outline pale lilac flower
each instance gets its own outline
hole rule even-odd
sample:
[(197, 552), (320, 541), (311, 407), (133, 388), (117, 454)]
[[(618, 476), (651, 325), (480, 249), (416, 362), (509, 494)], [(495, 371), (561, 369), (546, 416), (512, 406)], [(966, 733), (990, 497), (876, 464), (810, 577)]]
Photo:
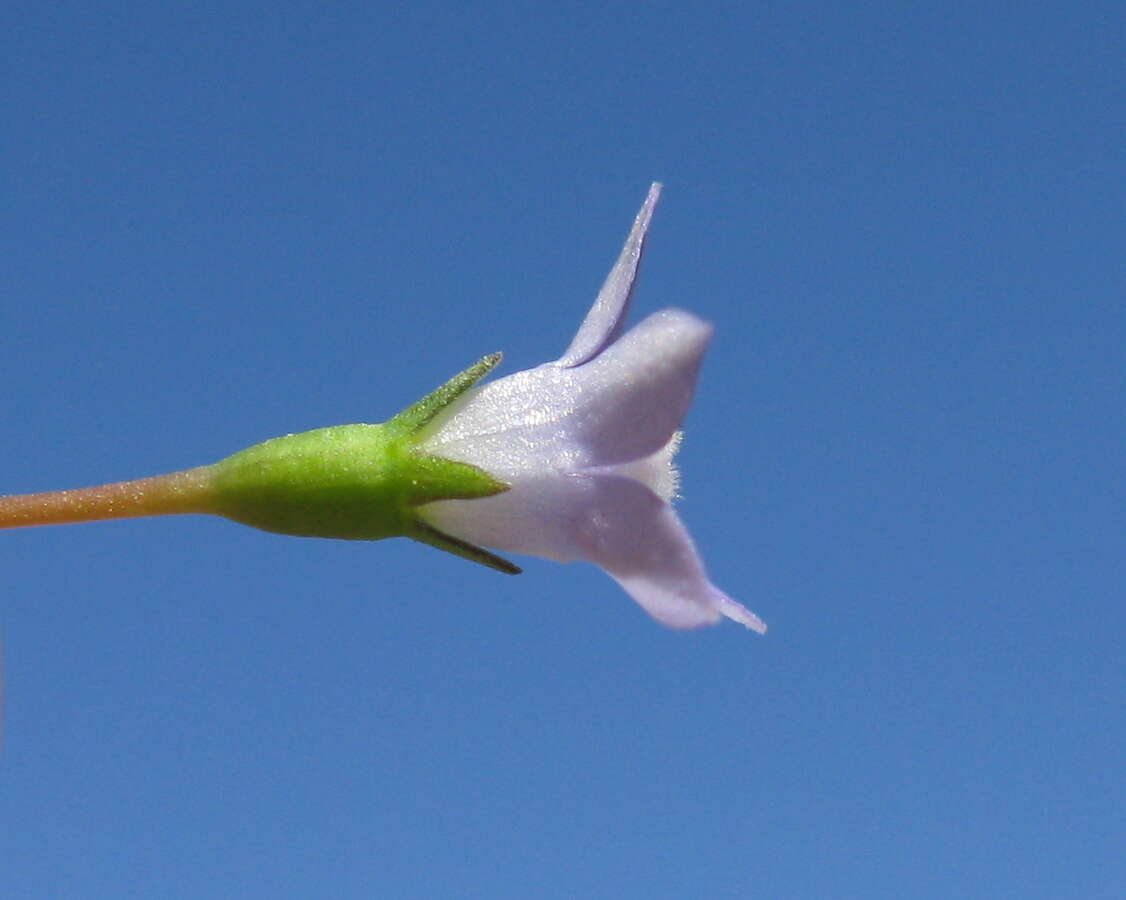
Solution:
[(600, 566), (658, 621), (678, 629), (714, 623), (723, 615), (761, 633), (767, 628), (759, 618), (710, 583), (689, 534), (670, 505), (678, 482), (672, 459), (679, 441), (678, 429), (691, 401), (700, 363), (713, 329), (690, 313), (671, 308), (654, 314), (627, 332), (621, 334), (649, 223), (661, 187), (654, 183), (618, 259), (569, 348), (559, 360), (474, 387), (440, 413), (424, 430), (418, 451), (477, 467), (511, 488), (486, 498), (441, 500), (418, 507), (418, 515), (434, 529), (468, 543), (560, 561), (587, 560)]

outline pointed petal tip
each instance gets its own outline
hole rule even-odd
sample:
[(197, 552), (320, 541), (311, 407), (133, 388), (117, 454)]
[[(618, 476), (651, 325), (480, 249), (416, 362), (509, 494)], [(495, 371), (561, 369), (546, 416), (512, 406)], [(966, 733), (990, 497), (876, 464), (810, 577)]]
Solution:
[(593, 304), (567, 350), (557, 361), (557, 365), (567, 368), (578, 366), (595, 357), (616, 340), (622, 332), (650, 222), (661, 191), (661, 183), (653, 182), (639, 211), (617, 259)]
[(627, 247), (632, 242), (639, 245), (643, 242), (656, 205), (660, 198), (663, 187), (662, 183), (654, 181), (651, 185), (641, 207), (636, 215), (634, 224), (627, 241)]
[(719, 611), (726, 617), (745, 626), (749, 629), (761, 635), (765, 635), (767, 631), (767, 625), (756, 615), (726, 595), (722, 595), (719, 604)]

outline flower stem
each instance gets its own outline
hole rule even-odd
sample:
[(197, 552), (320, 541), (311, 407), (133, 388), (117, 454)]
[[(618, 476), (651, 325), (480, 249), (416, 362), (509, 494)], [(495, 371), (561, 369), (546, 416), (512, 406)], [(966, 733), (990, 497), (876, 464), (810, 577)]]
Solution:
[(0, 528), (61, 524), (111, 519), (175, 514), (212, 512), (212, 468), (205, 466), (165, 475), (78, 489), (19, 495), (0, 496)]

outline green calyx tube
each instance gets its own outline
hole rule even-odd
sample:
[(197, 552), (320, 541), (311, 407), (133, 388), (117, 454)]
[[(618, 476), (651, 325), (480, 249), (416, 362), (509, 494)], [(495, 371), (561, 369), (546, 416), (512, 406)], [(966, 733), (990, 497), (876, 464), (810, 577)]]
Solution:
[(478, 468), (421, 453), (416, 449), (419, 430), (499, 362), (500, 353), (486, 357), (386, 423), (334, 426), (272, 439), (238, 452), (210, 467), (210, 511), (240, 523), (281, 534), (354, 540), (373, 540), (398, 536), (410, 537), (508, 573), (520, 571), (514, 565), (484, 550), (432, 528), (416, 516), (413, 508), (437, 500), (482, 498), (505, 491), (509, 487)]

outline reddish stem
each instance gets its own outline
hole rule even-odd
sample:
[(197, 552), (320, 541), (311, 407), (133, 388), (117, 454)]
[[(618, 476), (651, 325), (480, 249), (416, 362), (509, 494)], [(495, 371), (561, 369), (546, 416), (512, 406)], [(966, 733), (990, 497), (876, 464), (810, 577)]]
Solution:
[(78, 489), (19, 495), (0, 496), (0, 528), (60, 524), (100, 520), (174, 514), (210, 512), (210, 467), (201, 467), (165, 475)]

